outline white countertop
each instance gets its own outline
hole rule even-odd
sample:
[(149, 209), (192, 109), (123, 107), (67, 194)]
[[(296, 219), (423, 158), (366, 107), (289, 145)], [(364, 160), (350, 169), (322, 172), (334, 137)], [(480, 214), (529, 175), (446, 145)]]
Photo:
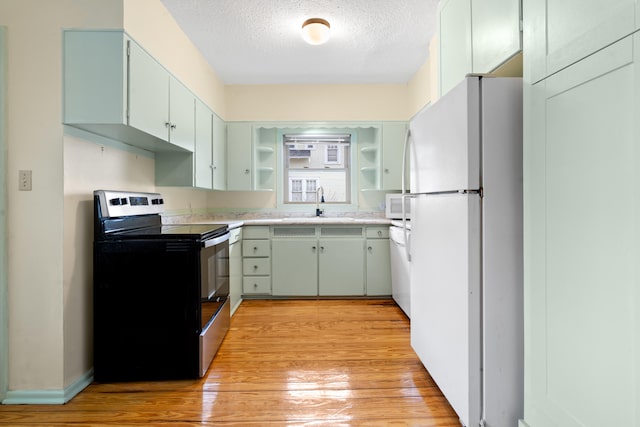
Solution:
[(227, 223), (231, 229), (243, 226), (260, 225), (350, 225), (391, 225), (391, 220), (383, 218), (363, 218), (341, 217), (317, 217), (295, 217), (273, 218), (246, 219), (244, 220), (209, 220), (193, 222), (197, 224), (218, 223)]

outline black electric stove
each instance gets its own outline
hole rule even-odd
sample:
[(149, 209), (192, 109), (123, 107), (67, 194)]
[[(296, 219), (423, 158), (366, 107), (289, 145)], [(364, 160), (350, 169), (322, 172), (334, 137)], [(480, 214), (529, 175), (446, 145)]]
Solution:
[(196, 378), (204, 375), (229, 327), (230, 315), (228, 298), (229, 288), (229, 236), (227, 224), (161, 224), (164, 200), (160, 194), (99, 190), (94, 192), (94, 376), (99, 382)]

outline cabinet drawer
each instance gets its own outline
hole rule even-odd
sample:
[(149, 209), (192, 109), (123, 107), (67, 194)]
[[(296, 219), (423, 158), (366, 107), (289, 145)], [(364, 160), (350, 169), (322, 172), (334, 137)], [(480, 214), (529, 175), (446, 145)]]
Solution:
[(244, 258), (243, 261), (243, 273), (245, 276), (250, 275), (270, 275), (271, 266), (271, 262), (270, 258)]
[(270, 236), (270, 231), (269, 226), (244, 226), (243, 229), (243, 235), (245, 239), (268, 239)]
[(244, 239), (243, 242), (243, 252), (242, 250), (243, 257), (266, 257), (270, 256), (270, 240), (248, 240)]
[(366, 237), (369, 238), (389, 238), (389, 227), (387, 226), (384, 226), (380, 227), (367, 227), (366, 232)]
[(269, 277), (243, 277), (243, 294), (271, 294), (271, 285)]

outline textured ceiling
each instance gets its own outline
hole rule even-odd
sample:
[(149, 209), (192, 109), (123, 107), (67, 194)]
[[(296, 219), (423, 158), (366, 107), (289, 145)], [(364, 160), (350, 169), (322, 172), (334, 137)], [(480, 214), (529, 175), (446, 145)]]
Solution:
[[(427, 58), (429, 41), (435, 32), (437, 0), (161, 0), (181, 28), (200, 50), (225, 84), (369, 83), (406, 83)], [(305, 43), (300, 36), (301, 23), (314, 16), (329, 20), (331, 27), (331, 39), (324, 45), (312, 46)]]

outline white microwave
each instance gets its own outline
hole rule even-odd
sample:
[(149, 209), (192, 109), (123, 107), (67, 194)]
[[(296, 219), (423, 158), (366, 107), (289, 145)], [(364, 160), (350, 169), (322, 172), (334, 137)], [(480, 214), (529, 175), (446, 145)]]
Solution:
[[(386, 194), (385, 203), (385, 217), (391, 219), (402, 219), (402, 204), (403, 196), (399, 193), (390, 193)], [(411, 218), (410, 208), (411, 202), (410, 204), (411, 197), (405, 197), (405, 214), (407, 219)]]

